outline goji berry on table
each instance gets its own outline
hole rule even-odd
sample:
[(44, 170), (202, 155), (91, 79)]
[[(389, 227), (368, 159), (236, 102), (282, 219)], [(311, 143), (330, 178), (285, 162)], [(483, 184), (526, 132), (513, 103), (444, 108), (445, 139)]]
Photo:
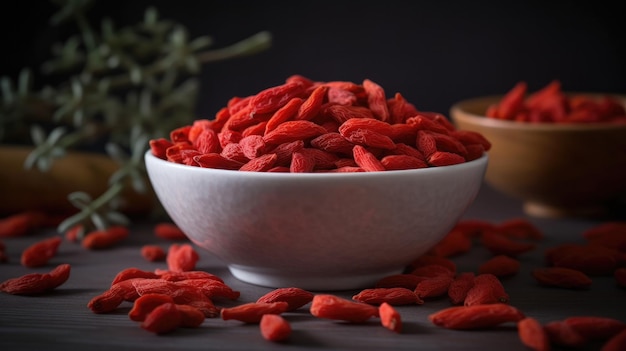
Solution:
[(303, 289), (295, 287), (288, 287), (284, 288), (278, 288), (271, 291), (258, 298), (256, 302), (261, 303), (284, 302), (288, 303), (287, 311), (293, 311), (311, 302), (313, 298), (314, 294), (313, 293)]
[(81, 243), (84, 248), (92, 250), (108, 249), (118, 244), (129, 236), (129, 229), (124, 226), (113, 226), (103, 230), (95, 230), (90, 232), (85, 235)]
[(590, 341), (585, 337), (584, 337), (573, 329), (572, 327), (560, 320), (552, 321), (544, 324), (544, 329), (552, 345), (564, 346), (574, 348), (580, 348), (587, 344)]
[(181, 244), (174, 243), (169, 246), (166, 258), (166, 262), (169, 270), (172, 271), (190, 271), (195, 270), (198, 261), (200, 257), (194, 247), (187, 243)]
[(263, 338), (269, 341), (274, 341), (274, 342), (286, 340), (292, 334), (292, 329), (290, 323), (284, 318), (280, 315), (276, 314), (264, 314), (261, 318), (259, 325), (260, 331)]
[(454, 305), (464, 304), (465, 299), (469, 290), (473, 287), (474, 283), (475, 273), (473, 272), (461, 272), (455, 276), (453, 281), (449, 285), (447, 293), (451, 303)]
[(38, 267), (43, 266), (49, 262), (49, 260), (55, 256), (62, 241), (62, 237), (57, 236), (40, 240), (26, 248), (22, 253), (21, 258), (21, 264), (26, 267)]
[(400, 313), (390, 304), (384, 301), (379, 307), (379, 315), (381, 323), (384, 327), (399, 334), (402, 330), (402, 319)]
[(547, 286), (571, 289), (584, 289), (590, 287), (592, 283), (592, 279), (583, 272), (573, 269), (561, 267), (543, 267), (541, 268), (536, 268), (532, 271), (532, 275), (537, 282), (542, 285)]
[(311, 314), (316, 317), (334, 320), (339, 320), (354, 323), (362, 323), (372, 318), (379, 316), (379, 312), (378, 307), (369, 304), (348, 300), (332, 294), (318, 294), (313, 297), (310, 309)]
[(165, 303), (158, 306), (151, 311), (140, 324), (141, 328), (157, 334), (163, 334), (172, 332), (182, 326), (182, 316), (175, 303)]
[(148, 261), (153, 262), (161, 261), (165, 261), (167, 254), (163, 248), (157, 245), (146, 244), (141, 247), (140, 252), (141, 256)]
[(474, 277), (474, 283), (465, 296), (464, 305), (469, 306), (485, 304), (497, 304), (501, 303), (504, 304), (509, 303), (510, 298), (504, 287), (498, 277), (489, 273), (479, 274)]
[(289, 307), (289, 303), (282, 301), (272, 302), (268, 303), (262, 302), (255, 302), (245, 303), (241, 305), (230, 307), (225, 307), (220, 310), (220, 315), (223, 320), (237, 320), (246, 323), (259, 323), (264, 315), (269, 314), (274, 314), (278, 315), (286, 312)]
[(516, 323), (525, 318), (525, 314), (514, 306), (503, 304), (486, 304), (484, 305), (458, 306), (448, 307), (429, 315), (428, 318), (432, 323), (438, 326), (450, 329), (481, 329), (494, 327), (505, 323), (512, 322)]
[(583, 316), (574, 316), (568, 317), (563, 320), (564, 323), (569, 326), (575, 331), (587, 339), (596, 339), (605, 340), (610, 338), (626, 329), (626, 322), (610, 317), (592, 316), (585, 315)]
[(478, 269), (478, 273), (481, 274), (489, 273), (501, 278), (513, 276), (519, 272), (521, 264), (519, 260), (506, 255), (497, 255), (490, 258), (481, 264)]
[(146, 294), (141, 296), (135, 300), (132, 307), (128, 313), (129, 318), (134, 321), (141, 321), (145, 320), (146, 316), (151, 312), (157, 307), (165, 303), (174, 303), (173, 298), (169, 295), (165, 294), (154, 293), (150, 294)]
[(525, 318), (517, 322), (517, 330), (520, 341), (527, 347), (536, 351), (548, 351), (551, 347), (550, 340), (541, 323), (537, 319), (530, 317), (525, 317)]
[(111, 287), (112, 286), (122, 281), (135, 278), (157, 279), (161, 277), (153, 272), (147, 271), (134, 267), (130, 267), (124, 269), (116, 274), (111, 283)]
[(0, 283), (0, 291), (10, 294), (17, 295), (31, 295), (44, 294), (56, 288), (66, 282), (69, 277), (71, 268), (70, 264), (60, 264), (48, 273), (29, 273), (16, 278), (10, 278)]
[(186, 234), (179, 228), (176, 224), (167, 222), (161, 222), (155, 224), (153, 228), (154, 233), (156, 237), (163, 239), (170, 240), (186, 240), (187, 238)]
[(371, 288), (362, 290), (351, 298), (356, 301), (375, 305), (379, 305), (383, 303), (386, 303), (390, 305), (407, 305), (422, 304), (425, 302), (412, 290), (401, 287), (396, 287), (392, 288)]

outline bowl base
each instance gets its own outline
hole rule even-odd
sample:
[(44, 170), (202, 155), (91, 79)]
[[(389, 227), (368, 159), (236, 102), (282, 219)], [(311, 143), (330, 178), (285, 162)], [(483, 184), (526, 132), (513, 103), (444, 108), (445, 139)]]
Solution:
[(358, 273), (350, 272), (340, 273), (336, 272), (328, 274), (314, 274), (314, 275), (296, 272), (292, 273), (286, 273), (286, 271), (266, 269), (261, 270), (257, 267), (250, 267), (238, 265), (229, 265), (228, 267), (233, 276), (239, 280), (251, 284), (272, 288), (297, 287), (302, 289), (314, 291), (331, 291), (361, 289), (374, 287), (375, 283), (382, 278), (389, 275), (401, 273), (404, 267), (392, 270), (388, 270), (365, 273)]
[(606, 215), (609, 209), (605, 206), (599, 205), (593, 205), (573, 207), (560, 206), (556, 206), (530, 201), (528, 201), (523, 204), (523, 209), (525, 213), (533, 217), (548, 218), (580, 217), (600, 217)]

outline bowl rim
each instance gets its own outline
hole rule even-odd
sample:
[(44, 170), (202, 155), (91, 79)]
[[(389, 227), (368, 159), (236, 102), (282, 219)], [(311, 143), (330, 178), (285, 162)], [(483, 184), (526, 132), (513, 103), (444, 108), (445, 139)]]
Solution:
[(489, 157), (486, 151), (481, 157), (473, 160), (457, 164), (445, 166), (439, 166), (416, 169), (367, 172), (354, 172), (338, 173), (324, 172), (302, 173), (280, 172), (262, 172), (231, 170), (215, 168), (205, 168), (197, 166), (192, 166), (168, 161), (157, 157), (148, 149), (144, 155), (144, 163), (149, 159), (159, 165), (184, 171), (197, 172), (202, 172), (208, 175), (212, 174), (219, 175), (228, 175), (242, 177), (265, 177), (279, 180), (296, 179), (300, 180), (307, 179), (355, 179), (379, 177), (384, 174), (387, 177), (404, 177), (414, 175), (434, 174), (444, 172), (462, 172), (468, 169), (478, 167), (482, 164), (487, 164)]
[[(489, 95), (465, 99), (458, 101), (451, 106), (450, 111), (450, 117), (454, 120), (461, 120), (486, 127), (504, 129), (515, 129), (531, 131), (568, 131), (575, 132), (595, 130), (626, 130), (626, 123), (553, 123), (527, 122), (490, 118), (467, 110), (467, 105), (483, 103), (490, 101), (494, 102), (503, 97), (504, 93), (495, 95)], [(619, 99), (626, 105), (626, 95), (611, 93), (583, 92), (563, 92), (568, 95), (589, 95), (598, 97), (609, 96)]]

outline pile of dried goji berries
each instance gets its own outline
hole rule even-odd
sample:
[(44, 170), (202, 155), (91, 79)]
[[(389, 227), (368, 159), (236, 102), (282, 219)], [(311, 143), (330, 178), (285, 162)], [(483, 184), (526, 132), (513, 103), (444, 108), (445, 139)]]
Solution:
[(622, 124), (626, 123), (626, 109), (621, 101), (611, 96), (593, 97), (588, 94), (580, 94), (568, 95), (562, 91), (560, 81), (554, 80), (541, 89), (529, 95), (527, 82), (519, 82), (510, 90), (495, 104), (489, 106), (486, 112), (486, 116), (492, 118), (528, 122), (557, 123), (611, 123)]
[(155, 156), (173, 162), (200, 167), (247, 171), (307, 173), (314, 172), (353, 172), (403, 170), (456, 164), (477, 159), (491, 147), (490, 142), (477, 132), (456, 130), (447, 118), (440, 113), (419, 111), (399, 93), (389, 98), (381, 86), (368, 79), (359, 84), (343, 81), (317, 82), (295, 74), (283, 84), (266, 89), (253, 96), (232, 98), (211, 120), (203, 119), (171, 131), (169, 139), (163, 138), (150, 140), (151, 151)]

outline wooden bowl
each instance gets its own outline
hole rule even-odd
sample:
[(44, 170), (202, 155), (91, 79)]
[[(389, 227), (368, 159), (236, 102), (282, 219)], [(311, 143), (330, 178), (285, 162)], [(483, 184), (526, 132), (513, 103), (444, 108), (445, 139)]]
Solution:
[[(525, 212), (530, 215), (540, 217), (606, 216), (613, 206), (626, 199), (626, 125), (597, 123), (591, 124), (563, 124), (518, 122), (484, 117), (488, 106), (500, 100), (503, 96), (488, 96), (458, 102), (451, 107), (450, 115), (457, 128), (480, 132), (493, 144), (489, 154), (490, 160), (485, 178), (487, 183), (500, 192), (522, 200)], [(622, 101), (626, 102), (626, 96), (614, 96)]]

